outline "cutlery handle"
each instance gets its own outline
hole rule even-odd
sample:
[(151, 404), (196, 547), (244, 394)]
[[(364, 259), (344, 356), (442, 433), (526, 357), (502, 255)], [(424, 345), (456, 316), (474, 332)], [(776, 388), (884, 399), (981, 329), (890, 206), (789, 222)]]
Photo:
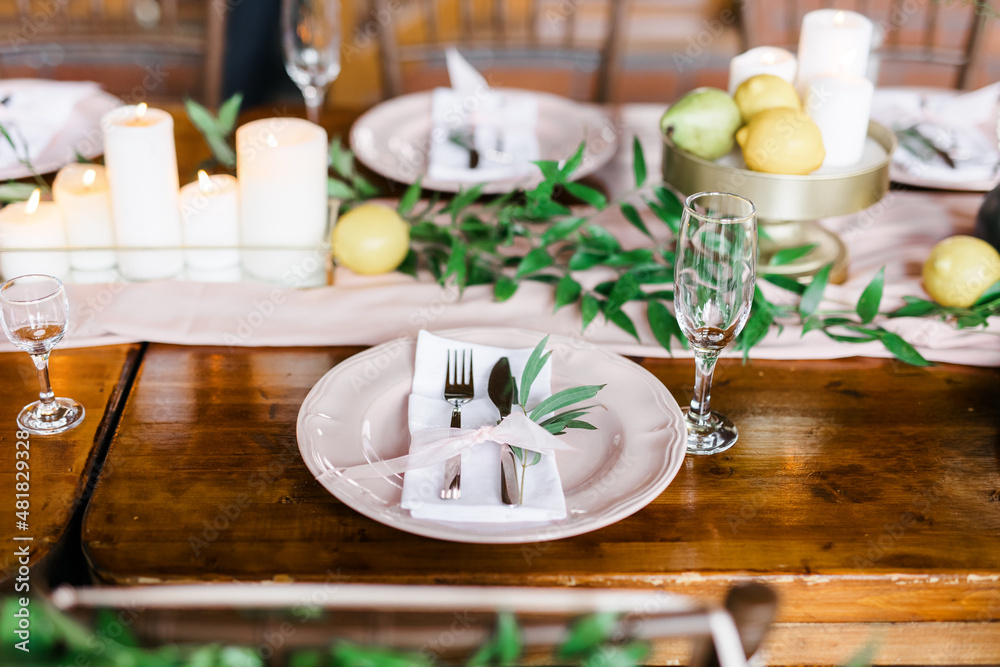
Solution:
[(453, 428), (461, 428), (462, 424), (461, 415), (461, 408), (457, 406), (453, 409), (450, 426)]

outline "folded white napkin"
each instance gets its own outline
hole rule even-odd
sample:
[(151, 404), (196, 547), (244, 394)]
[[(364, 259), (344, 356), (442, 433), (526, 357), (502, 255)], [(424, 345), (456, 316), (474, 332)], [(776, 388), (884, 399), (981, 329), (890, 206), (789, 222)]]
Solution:
[(908, 174), (925, 180), (959, 184), (974, 181), (988, 181), (998, 176), (997, 167), (1000, 157), (995, 127), (1000, 84), (992, 84), (975, 91), (957, 95), (952, 92), (928, 93), (910, 89), (891, 89), (877, 90), (873, 99), (872, 118), (895, 131), (912, 127), (928, 141), (951, 156), (955, 163), (955, 168), (950, 167), (939, 157), (923, 158), (902, 146), (892, 155), (895, 166)]
[(56, 136), (69, 122), (76, 104), (100, 91), (99, 85), (92, 82), (63, 82), (27, 79), (0, 80), (0, 122), (7, 130), (15, 144), (15, 151), (6, 140), (0, 141), (0, 169), (16, 166), (23, 157), (35, 163)]
[[(538, 110), (536, 97), (526, 93), (507, 92), (501, 93), (491, 88), (483, 77), (453, 48), (446, 53), (451, 88), (436, 88), (432, 94), (432, 126), (428, 176), (434, 180), (469, 182), (485, 182), (519, 178), (532, 173), (537, 168), (530, 162), (539, 159), (540, 151), (536, 131)], [(477, 152), (476, 165), (472, 166), (471, 151)]]
[[(539, 463), (528, 468), (524, 480), (524, 504), (516, 507), (506, 506), (500, 498), (500, 444), (485, 442), (462, 452), (461, 499), (441, 500), (440, 491), (444, 478), (445, 462), (409, 470), (404, 475), (401, 507), (410, 511), (415, 518), (445, 521), (491, 523), (559, 520), (566, 517), (566, 505), (555, 457), (544, 453)], [(409, 402), (408, 421), (411, 434), (430, 428), (448, 427), (453, 407), (443, 399), (447, 350), (473, 350), (475, 398), (462, 407), (462, 428), (496, 424), (500, 416), (487, 394), (488, 379), (494, 365), (503, 355), (508, 358), (513, 376), (519, 380), (532, 349), (508, 349), (450, 340), (420, 330), (417, 340), (414, 376)], [(528, 405), (533, 406), (551, 394), (551, 361), (542, 369), (531, 388)], [(413, 445), (410, 451), (411, 458), (416, 452)]]

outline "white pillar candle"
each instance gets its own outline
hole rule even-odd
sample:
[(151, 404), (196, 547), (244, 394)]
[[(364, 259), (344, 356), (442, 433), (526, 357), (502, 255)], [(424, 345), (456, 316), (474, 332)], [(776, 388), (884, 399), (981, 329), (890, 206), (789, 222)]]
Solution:
[(841, 72), (863, 77), (867, 73), (869, 54), (872, 42), (873, 24), (868, 18), (856, 12), (831, 9), (820, 9), (808, 13), (803, 17), (798, 50), (798, 70), (796, 86), (802, 97), (806, 96), (809, 81), (812, 77), (822, 74)]
[(184, 251), (189, 274), (192, 269), (201, 272), (209, 272), (236, 267), (240, 264), (239, 242), (238, 180), (228, 174), (209, 175), (203, 170), (198, 172), (198, 181), (187, 184), (180, 191), (179, 200), (185, 245), (193, 248)]
[(867, 78), (844, 73), (815, 76), (809, 82), (806, 100), (806, 110), (820, 130), (826, 154), (823, 166), (842, 167), (855, 164), (861, 159), (866, 140), (874, 87)]
[[(242, 245), (265, 248), (261, 250), (243, 249), (243, 265), (245, 273), (252, 278), (292, 286), (322, 285), (327, 260), (328, 208), (327, 186), (328, 154), (327, 136), (324, 129), (305, 120), (292, 118), (269, 118), (248, 123), (237, 129), (237, 172), (239, 183)], [(297, 250), (279, 250), (296, 246)]]
[[(111, 218), (109, 188), (105, 169), (102, 165), (71, 163), (59, 170), (53, 185), (53, 197), (65, 220), (68, 246), (74, 249), (69, 254), (70, 265), (74, 270), (89, 271), (105, 271), (114, 267), (116, 260), (114, 252), (110, 249), (115, 245)], [(103, 250), (78, 250), (88, 248), (103, 248)]]
[(769, 46), (759, 46), (751, 49), (733, 58), (730, 62), (730, 67), (728, 91), (732, 96), (741, 83), (755, 75), (762, 74), (770, 74), (781, 78), (794, 85), (797, 67), (797, 62), (795, 56), (785, 49)]
[[(149, 280), (174, 277), (183, 270), (182, 236), (178, 203), (178, 177), (172, 118), (169, 113), (141, 105), (120, 107), (103, 116), (105, 159), (110, 190), (119, 268), (127, 280)], [(124, 251), (127, 247), (166, 248), (170, 250)]]
[[(10, 203), (0, 210), (0, 249), (30, 249), (63, 248), (67, 246), (63, 218), (59, 209), (53, 202), (40, 202), (40, 190), (36, 189), (27, 202)], [(57, 252), (0, 252), (0, 273), (5, 281), (21, 275), (39, 273), (51, 275), (61, 279), (69, 274), (69, 262), (65, 251), (61, 250)]]

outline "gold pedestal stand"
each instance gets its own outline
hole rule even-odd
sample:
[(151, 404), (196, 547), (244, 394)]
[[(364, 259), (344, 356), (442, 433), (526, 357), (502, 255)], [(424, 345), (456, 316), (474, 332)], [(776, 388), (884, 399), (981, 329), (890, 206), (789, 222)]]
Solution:
[[(864, 167), (848, 172), (794, 176), (756, 172), (702, 159), (679, 149), (665, 135), (662, 168), (664, 181), (685, 195), (708, 191), (731, 192), (745, 196), (755, 204), (761, 232), (758, 272), (782, 275), (805, 282), (823, 267), (832, 263), (831, 282), (842, 282), (846, 279), (847, 249), (839, 237), (821, 226), (816, 220), (855, 213), (876, 204), (889, 188), (889, 164), (897, 143), (893, 132), (873, 121), (869, 124), (868, 135), (885, 153), (862, 161)], [(771, 264), (771, 259), (778, 250), (816, 244), (807, 255), (787, 264)]]

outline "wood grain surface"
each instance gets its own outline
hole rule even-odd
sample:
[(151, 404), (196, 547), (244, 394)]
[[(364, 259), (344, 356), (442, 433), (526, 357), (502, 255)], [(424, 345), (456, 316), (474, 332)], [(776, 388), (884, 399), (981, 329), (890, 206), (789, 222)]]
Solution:
[[(318, 581), (657, 588), (719, 601), (732, 583), (754, 578), (774, 585), (780, 596), (779, 621), (787, 628), (832, 624), (903, 624), (917, 628), (961, 627), (979, 639), (976, 660), (1000, 658), (1000, 530), (1000, 370), (946, 365), (921, 370), (890, 360), (858, 359), (800, 362), (723, 360), (717, 372), (712, 405), (738, 423), (742, 437), (736, 448), (715, 457), (688, 457), (668, 489), (639, 513), (604, 529), (569, 539), (518, 545), (455, 544), (411, 535), (372, 521), (339, 502), (314, 480), (299, 456), (294, 424), (304, 395), (327, 370), (360, 349), (233, 349), (150, 345), (83, 525), (83, 546), (97, 578), (115, 584), (235, 580)], [(643, 360), (683, 405), (694, 381), (691, 360)], [(922, 631), (914, 630), (901, 645), (920, 639)], [(785, 647), (802, 639), (786, 635)]]
[[(82, 403), (87, 413), (84, 422), (76, 428), (65, 433), (48, 436), (29, 436), (27, 449), (18, 445), (16, 418), (21, 408), (38, 397), (38, 379), (33, 365), (27, 353), (0, 353), (0, 490), (3, 494), (3, 506), (8, 512), (0, 522), (0, 542), (7, 546), (0, 553), (0, 586), (11, 588), (20, 564), (14, 550), (24, 544), (29, 545), (29, 560), (32, 567), (36, 566), (60, 540), (79, 504), (85, 502), (93, 488), (88, 482), (100, 444), (110, 437), (109, 430), (114, 426), (105, 415), (110, 407), (113, 411), (127, 386), (123, 379), (128, 377), (138, 357), (140, 345), (120, 345), (87, 349), (57, 350), (51, 356), (50, 376), (56, 395), (72, 397)], [(15, 480), (17, 460), (28, 461), (29, 487), (28, 530), (19, 530), (15, 523), (17, 483), (23, 483), (23, 477)], [(15, 537), (32, 537), (30, 541), (16, 541)], [(27, 459), (16, 453), (28, 451)]]

